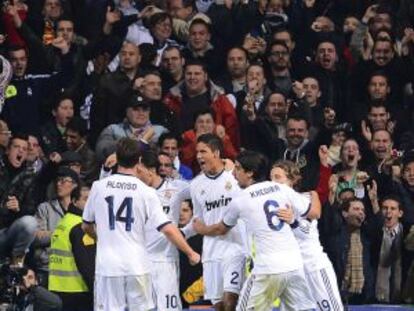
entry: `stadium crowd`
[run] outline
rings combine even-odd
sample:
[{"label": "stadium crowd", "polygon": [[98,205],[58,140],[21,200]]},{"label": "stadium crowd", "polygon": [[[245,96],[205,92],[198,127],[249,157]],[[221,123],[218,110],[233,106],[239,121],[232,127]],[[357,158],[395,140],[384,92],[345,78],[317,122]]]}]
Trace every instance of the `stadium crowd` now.
[{"label": "stadium crowd", "polygon": [[[317,191],[322,207],[318,228],[320,241],[333,266],[344,303],[357,304],[380,303],[391,304],[414,303],[414,2],[409,0],[45,0],[2,0],[0,30],[0,255],[14,266],[24,265],[37,275],[29,287],[39,284],[59,295],[65,310],[89,310],[93,300],[96,242],[82,231],[80,218],[92,183],[108,175],[116,164],[115,151],[119,140],[126,137],[134,139],[141,150],[156,152],[157,158],[144,164],[152,174],[147,184],[156,188],[165,180],[180,180],[185,188],[201,171],[197,142],[203,134],[216,134],[224,146],[221,156],[229,166],[243,150],[253,150],[266,156],[271,162],[290,160],[299,168],[299,192]],[[190,266],[186,258],[180,257],[182,306],[195,303],[202,295],[201,265]],[[81,290],[62,289],[55,257],[71,250],[82,282]],[[60,222],[69,213],[78,217],[68,235],[69,245],[56,245],[53,236]],[[192,200],[182,200],[179,225],[183,227],[191,221]],[[197,249],[201,249],[201,237],[197,235],[188,241]],[[170,309],[178,307],[177,298],[169,300]]]}]

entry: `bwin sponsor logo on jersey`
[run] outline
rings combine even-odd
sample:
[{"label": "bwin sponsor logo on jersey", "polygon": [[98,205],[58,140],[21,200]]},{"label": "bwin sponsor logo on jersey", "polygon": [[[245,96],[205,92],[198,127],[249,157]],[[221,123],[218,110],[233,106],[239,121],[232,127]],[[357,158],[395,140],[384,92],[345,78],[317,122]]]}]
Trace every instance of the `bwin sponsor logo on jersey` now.
[{"label": "bwin sponsor logo on jersey", "polygon": [[209,202],[206,201],[205,204],[207,211],[211,211],[213,209],[218,208],[224,206],[225,206],[233,199],[231,198],[225,198],[223,194],[220,199]]}]

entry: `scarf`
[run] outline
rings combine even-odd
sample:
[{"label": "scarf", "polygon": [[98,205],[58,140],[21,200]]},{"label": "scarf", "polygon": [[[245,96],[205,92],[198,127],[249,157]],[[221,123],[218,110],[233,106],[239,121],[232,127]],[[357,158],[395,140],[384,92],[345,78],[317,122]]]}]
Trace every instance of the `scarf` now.
[{"label": "scarf", "polygon": [[381,302],[385,302],[398,301],[401,293],[401,260],[402,238],[402,226],[400,223],[397,227],[390,230],[383,228],[383,235],[379,258],[379,263],[377,273],[376,290],[376,298]]},{"label": "scarf", "polygon": [[130,129],[131,133],[129,136],[131,138],[138,141],[142,139],[144,134],[152,125],[150,121],[148,121],[144,126],[139,128],[135,128],[130,125]]},{"label": "scarf", "polygon": [[1,112],[6,96],[6,90],[11,79],[13,74],[11,65],[7,59],[0,55],[0,59],[2,64],[2,71],[0,74],[0,112]]},{"label": "scarf", "polygon": [[361,294],[364,285],[363,262],[363,246],[361,241],[361,237],[360,228],[351,232],[350,237],[350,244],[348,252],[344,278],[342,285],[342,289],[352,294]]}]

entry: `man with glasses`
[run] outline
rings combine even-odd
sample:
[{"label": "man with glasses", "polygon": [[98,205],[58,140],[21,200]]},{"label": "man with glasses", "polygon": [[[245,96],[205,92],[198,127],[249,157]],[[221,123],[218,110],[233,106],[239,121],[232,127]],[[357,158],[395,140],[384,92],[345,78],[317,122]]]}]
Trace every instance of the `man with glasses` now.
[{"label": "man with glasses", "polygon": [[293,79],[290,69],[291,65],[290,58],[290,51],[288,47],[285,42],[280,40],[278,42],[277,40],[272,42],[269,46],[267,59],[270,65],[270,70],[269,75],[267,80],[271,89],[274,91],[278,91],[288,96],[292,89],[292,85]]}]

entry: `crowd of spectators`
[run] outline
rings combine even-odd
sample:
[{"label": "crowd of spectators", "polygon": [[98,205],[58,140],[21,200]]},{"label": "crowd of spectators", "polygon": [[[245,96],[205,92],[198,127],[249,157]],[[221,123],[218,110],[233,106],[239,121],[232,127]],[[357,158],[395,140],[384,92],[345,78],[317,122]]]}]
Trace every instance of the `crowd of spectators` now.
[{"label": "crowd of spectators", "polygon": [[13,263],[26,263],[34,269],[43,283],[47,282],[48,249],[52,232],[70,206],[72,189],[81,184],[89,185],[111,166],[117,141],[123,137],[133,137],[142,148],[156,150],[159,155],[159,174],[164,178],[175,178],[189,181],[200,172],[194,147],[200,134],[215,133],[223,140],[225,148],[223,158],[234,159],[242,149],[259,151],[272,160],[291,160],[301,168],[301,191],[316,190],[324,206],[319,223],[321,241],[334,266],[340,287],[350,303],[414,303],[414,2],[409,0],[78,0],[3,0],[0,27],[0,254],[10,256]]}]

